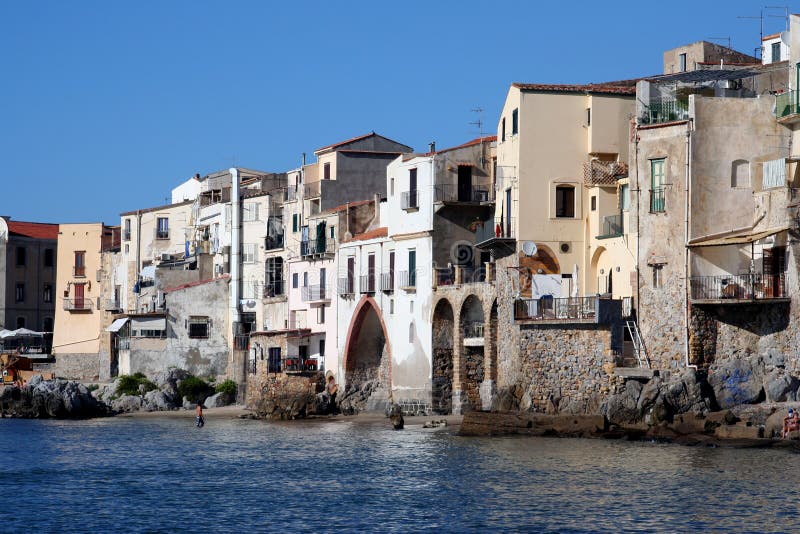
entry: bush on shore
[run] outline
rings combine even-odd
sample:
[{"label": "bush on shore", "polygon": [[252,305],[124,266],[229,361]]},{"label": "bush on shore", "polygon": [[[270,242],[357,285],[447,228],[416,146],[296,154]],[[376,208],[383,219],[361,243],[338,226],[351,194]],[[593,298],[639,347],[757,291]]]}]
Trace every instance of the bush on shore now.
[{"label": "bush on shore", "polygon": [[140,373],[136,373],[132,375],[122,375],[118,377],[119,380],[116,393],[118,395],[141,395],[144,393],[157,389],[157,387],[152,381],[148,380],[144,374]]},{"label": "bush on shore", "polygon": [[235,397],[237,389],[237,384],[232,380],[228,379],[216,385],[215,390],[216,393],[223,393],[228,395],[232,397]]},{"label": "bush on shore", "polygon": [[178,387],[178,391],[181,397],[188,398],[190,401],[195,402],[202,401],[211,394],[214,390],[209,384],[199,377],[194,376],[190,376],[181,381]]}]

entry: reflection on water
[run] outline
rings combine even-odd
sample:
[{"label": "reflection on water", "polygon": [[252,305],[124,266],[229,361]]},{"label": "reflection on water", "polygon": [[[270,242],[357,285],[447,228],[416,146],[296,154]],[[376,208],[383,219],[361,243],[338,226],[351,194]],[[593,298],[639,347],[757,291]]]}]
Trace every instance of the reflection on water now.
[{"label": "reflection on water", "polygon": [[195,429],[191,416],[184,419],[126,418],[71,422],[0,420],[0,474],[4,497],[21,496],[25,506],[4,507],[0,514],[0,531],[307,531],[360,530],[405,531],[426,529],[451,531],[502,530],[555,531],[793,531],[797,523],[798,485],[795,475],[799,457],[782,451],[691,448],[671,445],[594,440],[510,438],[465,438],[413,428],[398,433],[383,425],[366,425],[345,421],[275,424],[254,421],[209,419],[205,429]]}]

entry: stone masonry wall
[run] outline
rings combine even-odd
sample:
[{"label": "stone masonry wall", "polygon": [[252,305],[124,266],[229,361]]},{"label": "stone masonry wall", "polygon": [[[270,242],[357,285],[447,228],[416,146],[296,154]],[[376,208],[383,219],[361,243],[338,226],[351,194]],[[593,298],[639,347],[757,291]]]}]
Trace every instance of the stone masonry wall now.
[{"label": "stone masonry wall", "polygon": [[55,357],[55,361],[52,366],[53,371],[58,378],[73,379],[79,380],[84,379],[90,380],[99,378],[101,361],[99,354],[83,353],[76,353],[74,354],[59,354]]}]

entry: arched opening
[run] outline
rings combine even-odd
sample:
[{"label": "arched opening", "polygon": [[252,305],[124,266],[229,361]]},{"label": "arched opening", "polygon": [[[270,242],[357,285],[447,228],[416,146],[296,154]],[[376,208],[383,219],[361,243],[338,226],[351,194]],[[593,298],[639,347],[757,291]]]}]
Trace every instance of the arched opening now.
[{"label": "arched opening", "polygon": [[372,298],[364,297],[355,311],[349,330],[344,354],[345,390],[342,401],[347,400],[350,407],[358,411],[382,411],[388,407],[390,386],[390,351],[385,328],[380,312]]},{"label": "arched opening", "polygon": [[461,309],[459,324],[462,336],[461,361],[460,374],[464,405],[461,411],[467,411],[471,409],[479,409],[482,405],[480,394],[480,387],[485,378],[484,345],[485,338],[484,333],[485,326],[484,315],[481,301],[476,295],[470,295],[465,300]]},{"label": "arched opening", "polygon": [[434,412],[440,414],[448,414],[452,412],[453,366],[453,353],[454,317],[452,305],[445,299],[441,299],[437,304],[434,310],[432,325],[432,398],[431,407]]},{"label": "arched opening", "polygon": [[496,299],[492,305],[490,312],[488,335],[489,335],[491,340],[489,358],[489,372],[486,378],[496,384],[497,378],[498,354],[499,337],[498,336],[498,307]]},{"label": "arched opening", "polygon": [[[599,265],[605,263],[603,256],[606,251],[605,247],[601,246],[595,250],[592,256],[591,263],[591,275],[588,281],[589,285],[587,294],[594,293],[606,293],[608,284],[608,274],[604,268]],[[601,275],[600,270],[604,270]]]}]

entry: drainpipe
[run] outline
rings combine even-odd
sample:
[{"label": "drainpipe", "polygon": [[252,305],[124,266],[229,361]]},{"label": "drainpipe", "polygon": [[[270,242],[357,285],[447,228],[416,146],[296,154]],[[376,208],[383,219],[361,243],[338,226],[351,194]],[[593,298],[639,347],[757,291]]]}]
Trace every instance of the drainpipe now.
[{"label": "drainpipe", "polygon": [[691,202],[691,133],[693,126],[693,119],[690,119],[687,127],[686,138],[685,190],[685,222],[684,265],[685,287],[685,304],[684,309],[685,331],[684,347],[685,355],[685,367],[692,368],[697,372],[697,366],[689,363],[689,347],[690,327],[689,323],[690,289],[689,249]]},{"label": "drainpipe", "polygon": [[[137,222],[137,232],[136,255],[136,271],[135,275],[136,279],[136,283],[140,283],[141,261],[141,210],[137,210],[136,214]],[[134,294],[134,298],[135,304],[133,310],[134,312],[138,312],[138,304],[141,293],[141,285],[138,293]],[[128,307],[130,312],[130,302]]]},{"label": "drainpipe", "polygon": [[231,184],[231,228],[232,234],[231,238],[230,267],[231,278],[229,296],[230,294],[230,311],[232,324],[239,321],[240,279],[241,279],[240,250],[241,229],[240,196],[240,183],[239,172],[237,168],[229,168],[232,180]]}]

